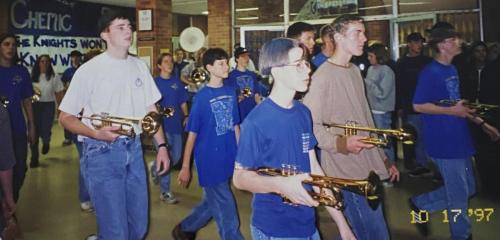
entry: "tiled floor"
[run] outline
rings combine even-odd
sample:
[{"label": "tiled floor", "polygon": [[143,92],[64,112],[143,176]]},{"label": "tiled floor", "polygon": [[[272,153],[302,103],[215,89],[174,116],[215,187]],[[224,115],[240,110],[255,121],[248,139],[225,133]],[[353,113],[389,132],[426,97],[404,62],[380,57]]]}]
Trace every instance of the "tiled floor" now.
[{"label": "tiled floor", "polygon": [[[81,212],[79,208],[77,182],[78,163],[76,149],[72,146],[61,147],[62,131],[59,126],[54,126],[52,148],[48,155],[41,156],[41,168],[29,169],[18,207],[17,215],[22,233],[18,239],[33,240],[44,240],[48,239],[75,240],[83,239],[89,234],[97,232],[94,214]],[[183,189],[174,184],[172,189],[181,202],[175,205],[170,205],[160,202],[158,185],[150,185],[150,222],[149,233],[146,239],[171,239],[170,232],[174,225],[187,215],[200,199],[201,191],[195,178],[189,189]],[[385,190],[385,212],[393,240],[424,239],[418,235],[415,228],[410,222],[411,218],[406,203],[407,198],[413,194],[429,190],[433,187],[433,183],[428,179],[412,179],[403,174],[401,183]],[[479,209],[492,208],[496,211],[489,216],[489,222],[485,217],[478,222],[479,217],[472,217],[474,240],[500,240],[500,203],[479,194],[471,200],[471,209]],[[250,239],[249,227],[251,194],[235,190],[241,221],[241,230],[246,239]],[[427,239],[448,239],[448,225],[442,222],[443,218],[442,213],[430,214],[432,235]],[[327,215],[320,207],[319,212],[320,229],[324,239],[333,239],[337,232],[336,228]],[[209,225],[199,232],[198,238],[207,240],[218,239],[216,223],[212,221]],[[153,159],[152,154],[147,154],[147,162]],[[174,178],[178,172],[174,170]],[[482,213],[478,210],[477,214]]]}]

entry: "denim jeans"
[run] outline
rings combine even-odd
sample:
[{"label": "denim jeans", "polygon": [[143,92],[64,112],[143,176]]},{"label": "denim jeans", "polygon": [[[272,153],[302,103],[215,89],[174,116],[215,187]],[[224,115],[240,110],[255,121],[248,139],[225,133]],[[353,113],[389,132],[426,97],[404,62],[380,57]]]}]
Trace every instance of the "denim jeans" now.
[{"label": "denim jeans", "polygon": [[202,200],[193,210],[190,215],[181,222],[181,230],[185,232],[195,232],[202,228],[213,218],[214,218],[217,224],[219,235],[221,240],[237,240],[244,239],[239,229],[240,224],[237,210],[235,200],[230,188],[229,180],[216,185],[208,187],[203,187],[203,196]]},{"label": "denim jeans", "polygon": [[[374,113],[373,114],[372,113],[375,124],[376,128],[383,128],[387,129],[391,128],[392,120],[392,112],[387,112],[382,114]],[[387,148],[383,148],[385,154],[390,162],[393,163],[395,162],[395,154],[393,144],[393,142],[390,138],[389,141]]]},{"label": "denim jeans", "polygon": [[27,147],[28,145],[27,136],[23,134],[24,135],[13,135],[13,142],[14,152],[16,160],[16,164],[14,165],[13,172],[13,190],[14,200],[17,202],[19,198],[20,191],[25,179],[27,168],[26,160],[27,158]]},{"label": "denim jeans", "polygon": [[33,104],[33,119],[35,127],[35,142],[31,146],[31,162],[38,163],[39,155],[39,138],[43,139],[42,140],[43,144],[49,144],[51,137],[51,131],[54,120],[55,114],[55,102],[37,102]]},{"label": "denim jeans", "polygon": [[[169,154],[171,162],[170,163],[170,169],[164,175],[159,176],[160,182],[160,189],[161,193],[170,192],[171,174],[171,170],[179,161],[181,157],[182,153],[182,134],[171,134],[165,133],[169,147]],[[154,172],[155,177],[157,175],[156,170],[156,161],[154,161],[150,171]],[[156,146],[156,141],[155,144]]]},{"label": "denim jeans", "polygon": [[[79,172],[78,170],[79,178],[79,199],[80,203],[87,202],[91,201],[90,200],[90,195],[89,195],[87,187],[84,180],[82,171],[80,165],[79,166]],[[78,152],[78,158],[81,164],[82,157],[83,145],[83,143],[79,141],[74,141],[76,147]]]},{"label": "denim jeans", "polygon": [[419,209],[431,212],[439,211],[447,209],[448,213],[450,231],[453,240],[466,239],[471,233],[471,225],[468,216],[468,203],[469,197],[475,193],[475,182],[471,158],[453,159],[444,159],[432,158],[443,178],[444,185],[433,191],[419,195],[413,198],[413,202]]},{"label": "denim jeans", "polygon": [[407,117],[407,123],[414,127],[417,136],[416,137],[414,145],[415,151],[415,162],[417,166],[424,167],[429,167],[429,161],[428,157],[426,153],[425,146],[423,140],[423,127],[420,114],[408,114]]},{"label": "denim jeans", "polygon": [[286,238],[274,237],[267,235],[257,228],[252,225],[250,226],[251,230],[251,235],[253,240],[319,240],[321,239],[318,231],[316,230],[312,235],[308,237],[290,238]]},{"label": "denim jeans", "polygon": [[361,195],[344,190],[342,190],[342,194],[345,204],[345,208],[343,212],[353,231],[357,239],[370,240],[385,240],[389,239],[389,235],[387,225],[382,212],[382,203],[374,210],[369,206],[365,197]]},{"label": "denim jeans", "polygon": [[85,139],[83,145],[83,156],[81,162],[81,167],[95,210],[98,228],[98,240],[112,240],[116,239],[125,240],[130,240],[143,239],[148,227],[148,194],[141,142],[139,136],[133,138],[125,138],[121,137],[110,143],[88,138]]}]

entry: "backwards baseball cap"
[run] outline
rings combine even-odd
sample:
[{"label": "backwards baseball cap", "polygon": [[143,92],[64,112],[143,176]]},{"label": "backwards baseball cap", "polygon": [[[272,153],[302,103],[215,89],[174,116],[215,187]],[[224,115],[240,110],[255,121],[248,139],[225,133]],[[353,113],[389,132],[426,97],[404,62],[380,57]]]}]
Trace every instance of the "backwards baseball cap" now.
[{"label": "backwards baseball cap", "polygon": [[426,40],[422,35],[421,33],[417,32],[412,32],[414,33],[410,33],[406,38],[406,42],[416,41],[420,41],[425,42]]},{"label": "backwards baseball cap", "polygon": [[240,55],[246,53],[248,53],[248,50],[247,49],[242,47],[239,47],[235,49],[234,54],[235,59],[239,58]]}]

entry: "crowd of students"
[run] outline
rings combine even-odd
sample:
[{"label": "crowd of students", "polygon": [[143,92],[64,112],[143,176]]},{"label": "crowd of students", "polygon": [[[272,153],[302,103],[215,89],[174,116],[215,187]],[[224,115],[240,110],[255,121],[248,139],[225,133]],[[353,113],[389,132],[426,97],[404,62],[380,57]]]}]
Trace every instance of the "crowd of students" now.
[{"label": "crowd of students", "polygon": [[[182,50],[160,54],[155,66],[159,73],[156,79],[152,77],[145,63],[127,52],[133,38],[130,20],[119,11],[109,11],[99,19],[99,34],[107,43],[107,50],[81,65],[82,53],[71,52],[71,66],[60,79],[53,71],[48,54],[39,56],[31,73],[17,63],[16,40],[15,35],[5,34],[0,35],[0,94],[7,97],[6,107],[0,106],[0,128],[3,136],[0,140],[0,177],[3,195],[2,208],[5,223],[13,218],[26,171],[27,145],[31,146],[31,168],[39,166],[38,143],[42,138],[42,154],[49,152],[52,122],[58,104],[60,124],[65,128],[64,146],[75,142],[80,157],[80,201],[82,210],[95,212],[99,232],[86,239],[143,239],[148,229],[148,204],[147,177],[139,126],[133,126],[137,136],[124,136],[117,133],[118,126],[93,127],[89,119],[79,117],[105,112],[110,115],[142,118],[149,112],[160,112],[162,125],[153,136],[157,157],[149,166],[149,172],[160,187],[160,199],[171,204],[179,202],[171,190],[171,167],[183,160],[177,183],[187,188],[191,179],[191,157],[195,160],[199,184],[203,190],[201,202],[171,231],[174,239],[195,239],[196,233],[212,219],[216,221],[221,239],[243,239],[236,202],[231,190],[231,180],[236,188],[255,193],[252,207],[251,234],[253,239],[320,239],[314,208],[320,204],[309,193],[319,189],[303,184],[313,174],[349,179],[365,179],[372,170],[389,185],[401,178],[392,144],[383,149],[363,141],[370,136],[367,132],[345,137],[342,129],[330,128],[324,124],[354,122],[362,126],[387,129],[395,127],[394,114],[413,127],[416,135],[414,161],[410,164],[409,175],[415,177],[433,174],[441,177],[442,186],[436,190],[410,198],[408,207],[417,212],[460,209],[467,213],[468,200],[476,191],[472,165],[474,154],[480,159],[495,158],[498,150],[498,117],[488,118],[465,105],[463,99],[477,103],[500,104],[497,94],[500,87],[499,60],[487,61],[487,44],[479,42],[470,46],[471,54],[462,54],[460,34],[450,24],[438,23],[430,31],[428,44],[436,53],[434,58],[424,56],[421,50],[426,39],[418,32],[407,36],[407,53],[396,62],[392,62],[387,47],[378,43],[365,48],[367,40],[363,18],[352,15],[342,15],[320,29],[322,48],[314,53],[315,28],[304,22],[293,23],[287,30],[287,38],[277,38],[262,44],[257,74],[246,48],[236,45],[232,58],[221,48],[199,49],[193,62],[184,61]],[[338,227],[342,239],[390,239],[382,204],[371,207],[363,196],[346,190],[341,190],[345,208],[341,210],[327,206],[327,211]],[[471,226],[465,214],[449,224],[452,239],[471,239]],[[254,171],[262,167],[278,169],[290,166],[299,174],[291,176],[263,176]],[[365,77],[351,59],[367,53],[369,66]],[[190,79],[193,71],[204,71],[209,80],[199,85]],[[271,92],[262,90],[261,74],[272,79]],[[429,234],[424,221],[416,220],[421,234]],[[458,101],[454,106],[444,106],[437,103],[442,100]],[[34,102],[34,88],[42,94]],[[287,198],[292,204],[282,202]]]}]

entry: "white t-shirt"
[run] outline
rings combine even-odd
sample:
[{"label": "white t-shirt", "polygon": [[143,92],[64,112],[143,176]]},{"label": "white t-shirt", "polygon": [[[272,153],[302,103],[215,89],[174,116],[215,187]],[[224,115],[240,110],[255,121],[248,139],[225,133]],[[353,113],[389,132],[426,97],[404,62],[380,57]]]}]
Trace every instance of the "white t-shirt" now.
[{"label": "white t-shirt", "polygon": [[[83,116],[90,116],[94,114],[107,113],[111,116],[142,119],[148,111],[147,107],[153,105],[161,98],[161,94],[157,88],[146,64],[138,58],[129,55],[126,59],[117,59],[104,52],[78,68],[73,77],[70,85],[61,103],[59,109],[69,114],[78,115],[82,109],[84,109]],[[86,119],[82,119],[83,123],[92,128],[90,120]],[[135,124],[134,129],[138,135],[143,131]]]},{"label": "white t-shirt", "polygon": [[33,87],[39,89],[41,94],[39,102],[54,102],[56,101],[55,94],[57,92],[63,91],[64,90],[64,86],[59,75],[56,74],[49,80],[46,79],[46,75],[42,72],[39,77],[39,82],[35,82],[33,83]]}]

